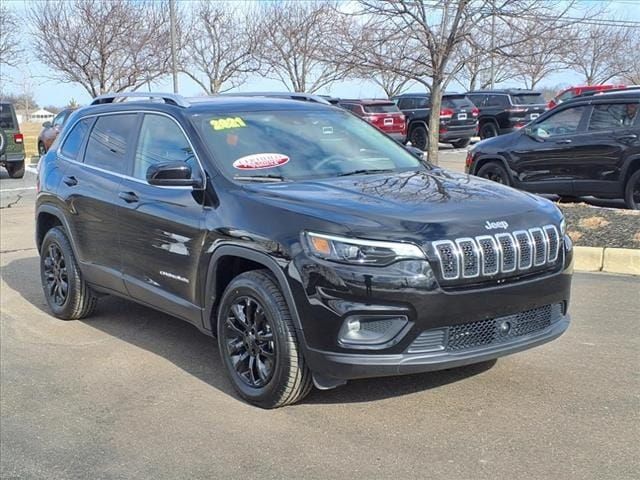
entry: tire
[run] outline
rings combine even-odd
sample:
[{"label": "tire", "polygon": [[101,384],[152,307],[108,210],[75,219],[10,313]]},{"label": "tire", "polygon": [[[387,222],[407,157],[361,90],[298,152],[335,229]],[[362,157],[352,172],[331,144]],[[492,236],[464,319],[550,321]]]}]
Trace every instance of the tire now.
[{"label": "tire", "polygon": [[480,138],[484,140],[485,139],[495,137],[499,135],[498,130],[495,124],[491,122],[487,122],[482,125],[480,129]]},{"label": "tire", "polygon": [[6,147],[7,142],[6,135],[3,129],[1,127],[0,129],[0,155],[4,154]]},{"label": "tire", "polygon": [[634,210],[640,210],[640,170],[635,171],[628,180],[625,186],[625,201],[628,208]]},{"label": "tire", "polygon": [[511,183],[510,178],[507,171],[504,166],[500,163],[496,162],[489,162],[481,166],[477,173],[477,176],[508,186],[512,184]]},{"label": "tire", "polygon": [[470,143],[470,138],[465,138],[467,139],[461,139],[451,143],[451,145],[455,148],[466,148]]},{"label": "tire", "polygon": [[409,140],[413,146],[425,152],[428,148],[428,132],[427,128],[423,125],[415,125],[411,130],[409,136]]},{"label": "tire", "polygon": [[[57,317],[64,320],[74,320],[84,318],[92,314],[97,306],[97,298],[89,286],[83,279],[68,239],[62,227],[55,227],[46,232],[40,251],[40,261],[41,281],[46,301],[53,314]],[[67,286],[65,295],[63,284],[65,277]],[[58,289],[55,288],[57,278]]]},{"label": "tire", "polygon": [[43,142],[38,142],[38,153],[40,157],[43,157],[47,152],[47,151]]},{"label": "tire", "polygon": [[11,162],[6,163],[6,169],[10,178],[18,179],[23,178],[25,171],[25,161],[19,162]]},{"label": "tire", "polygon": [[312,387],[312,375],[306,364],[296,334],[294,324],[286,302],[274,277],[267,270],[256,270],[243,273],[233,279],[223,294],[218,312],[217,333],[220,355],[235,389],[241,397],[250,403],[265,409],[282,407],[299,401],[309,393]]}]

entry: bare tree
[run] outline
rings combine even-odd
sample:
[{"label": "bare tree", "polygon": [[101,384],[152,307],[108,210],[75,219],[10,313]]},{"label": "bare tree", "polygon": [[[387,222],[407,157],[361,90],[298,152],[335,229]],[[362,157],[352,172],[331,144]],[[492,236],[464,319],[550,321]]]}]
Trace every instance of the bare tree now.
[{"label": "bare tree", "polygon": [[290,1],[262,3],[260,14],[261,27],[258,33],[261,41],[261,49],[259,55],[265,75],[280,81],[286,88],[298,92],[315,92],[347,76],[348,71],[335,61],[333,53],[333,45],[340,34],[349,28],[346,16],[339,14],[333,2],[321,1],[302,2]]},{"label": "bare tree", "polygon": [[2,65],[9,66],[16,66],[19,62],[22,50],[20,44],[19,37],[20,31],[18,21],[15,13],[4,6],[0,4],[0,70]]},{"label": "bare tree", "polygon": [[632,35],[626,47],[626,59],[627,65],[626,72],[622,73],[619,78],[620,83],[634,85],[640,85],[640,35]]},{"label": "bare tree", "polygon": [[[403,51],[408,60],[399,67],[392,62],[379,59],[376,68],[391,70],[425,86],[431,93],[431,108],[433,112],[440,112],[442,94],[450,82],[461,70],[469,59],[460,54],[460,45],[466,40],[470,40],[479,25],[486,25],[489,18],[493,17],[509,27],[509,35],[503,38],[494,36],[490,46],[490,53],[505,51],[533,35],[543,35],[558,28],[558,22],[572,6],[572,2],[564,2],[529,0],[395,0],[391,2],[382,0],[358,0],[363,10],[359,13],[366,19],[368,27],[378,32],[378,42],[385,42],[389,38],[402,35],[405,40]],[[434,163],[438,163],[439,115],[430,115],[428,157]],[[548,19],[537,32],[527,32],[519,29],[514,19],[521,18],[522,14],[544,16]],[[340,56],[365,65],[370,61],[367,55],[356,51],[342,52]]]},{"label": "bare tree", "polygon": [[215,94],[237,87],[246,81],[247,74],[257,71],[259,64],[256,60],[255,56],[260,36],[255,34],[252,12],[242,12],[227,5],[211,3],[207,1],[202,1],[195,6],[190,19],[190,27],[186,33],[180,62],[182,71],[195,81],[207,94]]},{"label": "bare tree", "polygon": [[169,11],[163,4],[150,1],[118,0],[70,0],[40,2],[33,4],[29,14],[33,24],[33,44],[36,54],[52,71],[52,78],[64,82],[81,84],[93,97],[106,92],[118,92],[130,89],[137,89],[145,83],[153,81],[167,72],[170,60],[170,49],[166,46],[169,35]]},{"label": "bare tree", "polygon": [[604,83],[616,77],[625,75],[632,65],[629,56],[628,46],[634,32],[632,28],[621,27],[610,25],[591,24],[573,29],[572,35],[567,38],[567,49],[564,60],[567,67],[581,74],[586,84],[591,85]]}]

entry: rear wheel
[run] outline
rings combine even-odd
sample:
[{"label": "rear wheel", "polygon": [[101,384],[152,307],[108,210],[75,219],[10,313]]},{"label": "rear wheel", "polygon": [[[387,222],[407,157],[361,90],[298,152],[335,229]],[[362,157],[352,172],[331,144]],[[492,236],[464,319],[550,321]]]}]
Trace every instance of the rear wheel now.
[{"label": "rear wheel", "polygon": [[20,162],[16,162],[6,163],[6,167],[9,177],[14,178],[23,178],[25,171],[25,165],[24,160]]},{"label": "rear wheel", "polygon": [[220,355],[235,388],[241,397],[251,403],[263,408],[276,408],[297,402],[306,396],[312,388],[311,373],[306,365],[295,331],[294,323],[285,300],[276,281],[267,270],[244,272],[232,281],[223,294],[218,314],[217,330]]},{"label": "rear wheel", "polygon": [[423,151],[426,151],[428,147],[428,132],[425,126],[421,125],[417,125],[412,128],[409,136],[409,140],[413,146]]},{"label": "rear wheel", "polygon": [[90,315],[94,311],[97,304],[97,298],[89,286],[83,279],[68,239],[61,227],[55,227],[46,232],[40,251],[40,265],[42,286],[48,306],[56,317],[66,320],[80,319]]},{"label": "rear wheel", "polygon": [[477,176],[505,185],[510,185],[510,181],[507,170],[505,169],[503,165],[497,162],[488,162],[481,167],[478,172]]},{"label": "rear wheel", "polygon": [[480,131],[480,135],[481,139],[485,139],[490,138],[497,136],[498,136],[498,132],[497,128],[495,124],[491,122],[489,122],[482,125]]},{"label": "rear wheel", "polygon": [[469,137],[465,139],[461,139],[451,143],[454,148],[465,148],[469,145],[470,141]]},{"label": "rear wheel", "polygon": [[640,170],[637,170],[628,180],[625,187],[625,201],[628,208],[636,210],[640,210]]}]

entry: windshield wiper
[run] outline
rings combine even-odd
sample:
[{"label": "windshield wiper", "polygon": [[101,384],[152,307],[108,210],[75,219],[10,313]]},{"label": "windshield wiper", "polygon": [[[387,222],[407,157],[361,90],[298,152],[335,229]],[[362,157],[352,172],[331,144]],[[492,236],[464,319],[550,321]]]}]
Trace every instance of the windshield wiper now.
[{"label": "windshield wiper", "polygon": [[285,181],[285,177],[281,175],[269,174],[263,174],[261,175],[239,175],[233,176],[234,180],[246,181],[265,182],[280,182]]},{"label": "windshield wiper", "polygon": [[355,175],[366,174],[387,173],[395,171],[392,169],[357,169],[359,170],[349,171],[351,172],[342,173],[337,176],[341,177]]}]

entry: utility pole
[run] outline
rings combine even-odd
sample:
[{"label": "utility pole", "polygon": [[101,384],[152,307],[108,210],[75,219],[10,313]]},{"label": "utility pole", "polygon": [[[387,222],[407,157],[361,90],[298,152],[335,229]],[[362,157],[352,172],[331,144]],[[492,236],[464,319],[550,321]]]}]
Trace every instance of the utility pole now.
[{"label": "utility pole", "polygon": [[176,43],[176,29],[175,6],[175,0],[169,0],[170,12],[170,34],[171,50],[172,66],[173,88],[173,92],[177,94],[178,92],[177,62]]}]

